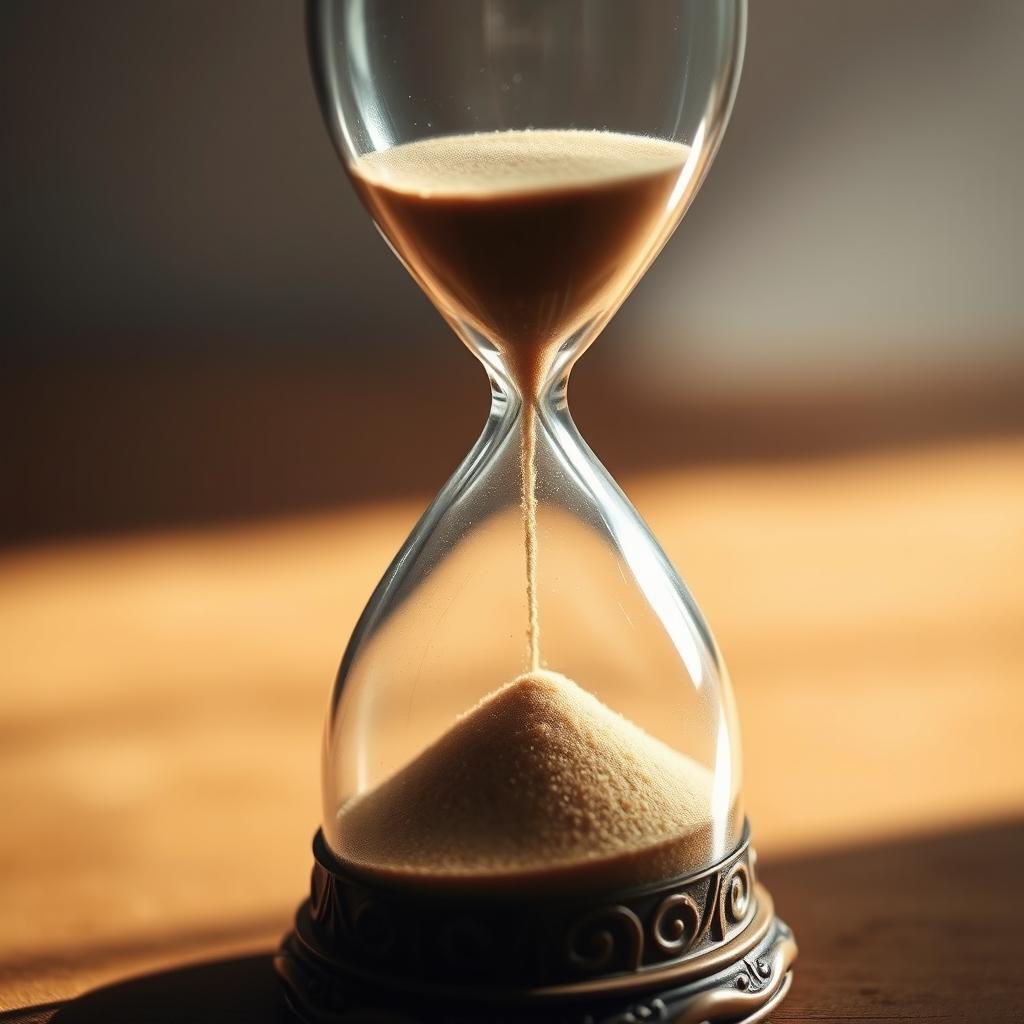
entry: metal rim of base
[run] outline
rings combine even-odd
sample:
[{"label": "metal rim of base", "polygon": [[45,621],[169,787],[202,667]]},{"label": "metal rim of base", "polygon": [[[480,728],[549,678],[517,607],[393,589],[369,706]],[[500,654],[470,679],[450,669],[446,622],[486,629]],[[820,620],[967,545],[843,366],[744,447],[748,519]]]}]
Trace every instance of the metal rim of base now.
[{"label": "metal rim of base", "polygon": [[771,903],[756,896],[756,854],[750,845],[748,824],[737,847],[721,860],[698,871],[627,889],[582,889],[521,891],[443,888],[436,886],[397,885],[355,872],[337,859],[319,832],[315,838],[311,895],[296,916],[296,931],[311,953],[353,975],[409,990],[441,991],[446,987],[478,986],[487,991],[537,992],[544,1000],[558,995],[560,990],[602,992],[646,985],[649,979],[681,980],[691,974],[700,975],[742,953],[733,940],[754,944],[771,921]]},{"label": "metal rim of base", "polygon": [[[786,996],[791,986],[796,947],[789,929],[774,917],[768,937],[746,957],[741,956],[724,970],[681,986],[656,985],[629,998],[609,996],[589,998],[582,992],[569,1002],[568,995],[551,1001],[515,999],[512,993],[493,993],[486,1002],[453,992],[440,1001],[378,985],[371,985],[333,969],[312,955],[294,932],[287,937],[274,963],[285,986],[288,1005],[298,1018],[310,1024],[432,1024],[441,1020],[448,1024],[483,1024],[498,1019],[503,1024],[636,1024],[661,1021],[676,1024],[751,1024],[766,1020]],[[767,977],[761,964],[770,960]]]},{"label": "metal rim of base", "polygon": [[308,924],[308,907],[300,908],[294,931],[285,940],[274,962],[291,1008],[300,1019],[315,1024],[427,1024],[442,1020],[449,1024],[479,1024],[497,1018],[504,1024],[635,1024],[662,1021],[678,1024],[754,1024],[765,1019],[789,992],[797,949],[791,931],[775,915],[771,897],[761,885],[755,886],[756,911],[742,931],[723,945],[666,969],[645,970],[572,984],[519,990],[410,985],[393,976],[365,974],[319,948]]},{"label": "metal rim of base", "polygon": [[643,1024],[663,1021],[675,1024],[753,1024],[764,1019],[789,991],[797,949],[789,928],[775,916],[772,897],[755,878],[756,859],[746,822],[740,843],[726,858],[698,872],[631,889],[587,894],[536,895],[509,901],[507,894],[440,894],[435,890],[390,888],[348,872],[318,833],[313,844],[315,860],[310,897],[299,908],[293,930],[285,939],[274,961],[290,1005],[301,1019],[318,1024],[455,1024]]}]

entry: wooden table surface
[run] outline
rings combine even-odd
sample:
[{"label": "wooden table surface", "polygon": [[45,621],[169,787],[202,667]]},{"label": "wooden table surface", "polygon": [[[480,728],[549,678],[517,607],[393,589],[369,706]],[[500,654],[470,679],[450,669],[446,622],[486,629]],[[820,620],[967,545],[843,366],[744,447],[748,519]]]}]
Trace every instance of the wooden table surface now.
[{"label": "wooden table surface", "polygon": [[[730,663],[743,725],[746,797],[765,879],[801,944],[795,984],[775,1021],[868,1020],[1019,1021],[1024,1018],[1024,691],[1024,441],[1005,440],[897,453],[786,464],[662,471],[622,481],[696,592]],[[343,644],[364,600],[423,504],[422,499],[348,508],[333,515],[237,528],[41,546],[0,554],[0,1008],[6,1021],[270,1021],[278,1011],[268,955],[307,886],[310,837],[319,819],[319,737],[327,694]]]}]

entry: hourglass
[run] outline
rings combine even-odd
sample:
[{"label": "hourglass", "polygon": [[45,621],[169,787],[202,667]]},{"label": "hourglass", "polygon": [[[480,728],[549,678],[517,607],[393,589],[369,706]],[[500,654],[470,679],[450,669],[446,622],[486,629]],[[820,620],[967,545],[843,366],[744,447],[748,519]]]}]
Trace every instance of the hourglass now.
[{"label": "hourglass", "polygon": [[739,734],[729,680],[714,640],[694,601],[648,529],[578,434],[567,408],[567,381],[573,365],[618,308],[675,227],[705,176],[726,126],[740,71],[746,20],[743,0],[674,0],[644,4],[572,0],[312,0],[307,14],[314,76],[329,131],[354,186],[390,246],[486,372],[493,400],[484,432],[416,526],[374,592],[348,643],[330,702],[323,747],[323,822],[314,842],[313,888],[276,960],[292,1007],[309,1021],[592,1022],[761,1020],[787,993],[796,945],[755,876],[755,859],[741,799]]}]

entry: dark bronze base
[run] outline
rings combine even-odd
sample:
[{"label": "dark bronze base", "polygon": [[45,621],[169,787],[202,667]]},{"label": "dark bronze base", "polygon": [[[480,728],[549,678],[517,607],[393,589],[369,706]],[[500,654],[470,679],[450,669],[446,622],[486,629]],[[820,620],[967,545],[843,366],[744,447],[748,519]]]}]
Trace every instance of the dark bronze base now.
[{"label": "dark bronze base", "polygon": [[491,894],[459,898],[436,890],[386,888],[351,875],[335,860],[318,833],[311,897],[299,909],[295,925],[274,960],[293,1011],[310,1024],[635,1024],[658,1021],[686,1024],[763,1021],[788,992],[796,947],[791,931],[775,915],[770,895],[754,879],[755,858],[747,836],[733,854],[707,871],[631,890],[569,899],[551,894],[533,901]]}]

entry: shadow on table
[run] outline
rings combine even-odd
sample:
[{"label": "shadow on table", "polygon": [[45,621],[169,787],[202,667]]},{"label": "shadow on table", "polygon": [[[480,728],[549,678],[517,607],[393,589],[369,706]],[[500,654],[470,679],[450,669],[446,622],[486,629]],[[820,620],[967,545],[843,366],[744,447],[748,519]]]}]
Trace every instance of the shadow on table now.
[{"label": "shadow on table", "polygon": [[1024,995],[1019,965],[1024,961],[1024,933],[1019,922],[1024,899],[1024,818],[912,838],[874,842],[766,861],[760,875],[773,894],[779,913],[793,927],[800,950],[791,994],[771,1019],[776,1024],[786,1021],[957,1022],[1019,1024]]},{"label": "shadow on table", "polygon": [[248,1024],[283,1024],[291,1019],[286,1010],[273,967],[272,954],[268,953],[200,963],[132,978],[95,989],[67,1003],[48,1007],[33,1007],[0,1016],[2,1024],[228,1024],[233,1021]]},{"label": "shadow on table", "polygon": [[[761,873],[783,917],[794,929],[800,948],[792,993],[772,1017],[773,1022],[810,1020],[885,1021],[927,1020],[1005,1022],[1020,1021],[1020,965],[1024,960],[1024,936],[1018,920],[1024,901],[1024,821],[1013,821],[934,835],[876,843],[767,861]],[[251,1024],[276,1024],[287,1019],[269,954],[199,964],[135,978],[100,988],[59,1006],[35,1006],[0,1017],[0,1024],[200,1024],[241,1021]]]}]

